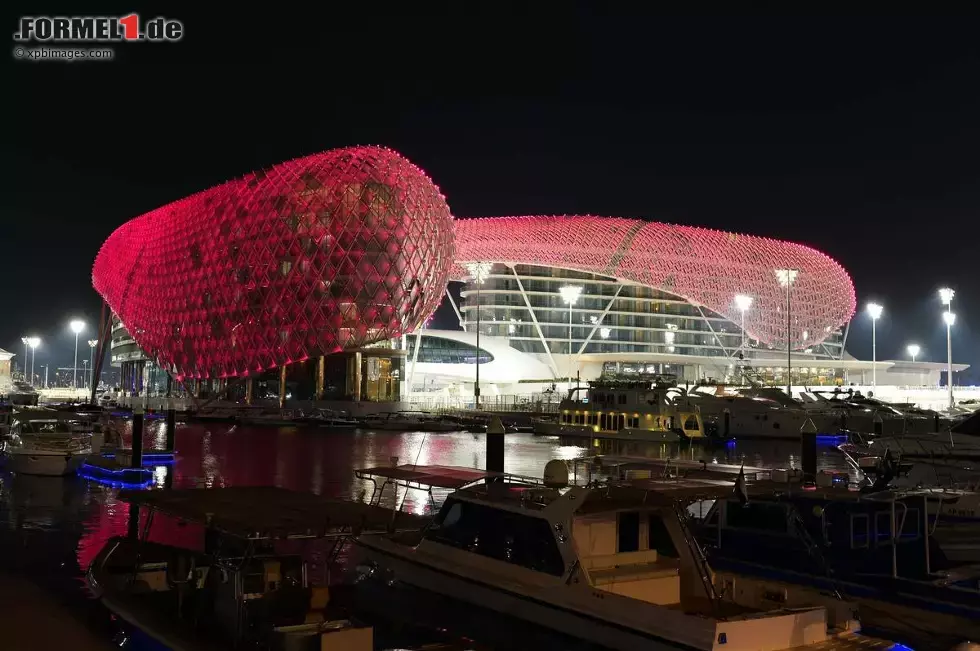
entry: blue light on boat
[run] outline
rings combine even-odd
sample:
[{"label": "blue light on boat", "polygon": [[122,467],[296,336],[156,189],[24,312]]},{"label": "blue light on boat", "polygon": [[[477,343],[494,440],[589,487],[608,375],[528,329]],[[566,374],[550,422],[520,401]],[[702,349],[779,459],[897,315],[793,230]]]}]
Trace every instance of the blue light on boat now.
[{"label": "blue light on boat", "polygon": [[[142,454],[142,459],[143,465],[166,465],[175,463],[176,452],[151,452]],[[116,452],[102,452],[101,457],[108,459],[116,459]]]},{"label": "blue light on boat", "polygon": [[815,436],[817,443],[823,445],[839,445],[848,441],[848,436],[845,434],[823,434]]},{"label": "blue light on boat", "polygon": [[154,482],[152,479],[139,483],[121,481],[88,475],[79,471],[78,476],[89,481],[113,488],[128,489],[143,489],[153,486]]},{"label": "blue light on boat", "polygon": [[885,651],[916,651],[910,647],[900,643],[895,643]]}]

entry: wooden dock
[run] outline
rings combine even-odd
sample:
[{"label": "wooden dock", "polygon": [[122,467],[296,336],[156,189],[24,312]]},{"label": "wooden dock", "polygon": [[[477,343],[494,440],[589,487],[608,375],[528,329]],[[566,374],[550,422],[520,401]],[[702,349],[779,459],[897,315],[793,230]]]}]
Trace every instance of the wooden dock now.
[{"label": "wooden dock", "polygon": [[36,651],[42,649],[70,649],[74,651],[109,651],[113,648],[109,641],[100,639],[81,622],[77,617],[39,587],[21,578],[0,574],[0,629],[2,636],[0,647],[5,651]]}]

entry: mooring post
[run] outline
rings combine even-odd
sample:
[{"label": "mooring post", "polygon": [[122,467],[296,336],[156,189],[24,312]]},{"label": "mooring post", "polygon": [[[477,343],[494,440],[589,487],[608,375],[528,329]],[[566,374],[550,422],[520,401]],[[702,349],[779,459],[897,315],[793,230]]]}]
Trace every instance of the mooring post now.
[{"label": "mooring post", "polygon": [[141,404],[137,404],[134,408],[133,412],[132,431],[132,445],[131,468],[142,468],[143,439],[143,429],[144,419],[143,408]]},{"label": "mooring post", "polygon": [[[500,417],[495,415],[492,418],[487,428],[486,439],[486,470],[490,472],[504,473],[504,451],[505,429],[501,421]],[[494,481],[495,478],[489,478],[487,482]]]},{"label": "mooring post", "polygon": [[804,485],[816,483],[817,467],[817,430],[811,418],[807,418],[802,426],[800,431],[801,437],[801,462]]},{"label": "mooring post", "polygon": [[171,452],[175,451],[175,441],[176,421],[174,403],[172,398],[168,400],[166,416],[166,440],[165,447],[166,451]]}]

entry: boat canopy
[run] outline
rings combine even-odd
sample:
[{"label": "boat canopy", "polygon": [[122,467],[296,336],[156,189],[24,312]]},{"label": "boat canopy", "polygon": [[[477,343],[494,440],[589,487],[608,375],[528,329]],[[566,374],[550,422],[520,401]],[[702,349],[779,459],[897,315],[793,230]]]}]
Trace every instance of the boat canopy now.
[{"label": "boat canopy", "polygon": [[529,483],[539,484],[541,480],[517,476],[511,474],[465,467],[403,464],[398,466],[382,466],[356,470],[355,475],[362,479],[375,479],[380,478],[419,488],[439,488],[457,490],[472,484],[491,478],[500,478],[508,481],[519,480]]},{"label": "boat canopy", "polygon": [[299,538],[318,538],[397,530],[417,530],[426,524],[427,518],[363,503],[326,498],[314,494],[275,487],[227,487],[210,489],[182,489],[158,491],[121,491],[119,498],[137,507],[144,506],[167,515],[202,524],[228,535],[250,540]]}]

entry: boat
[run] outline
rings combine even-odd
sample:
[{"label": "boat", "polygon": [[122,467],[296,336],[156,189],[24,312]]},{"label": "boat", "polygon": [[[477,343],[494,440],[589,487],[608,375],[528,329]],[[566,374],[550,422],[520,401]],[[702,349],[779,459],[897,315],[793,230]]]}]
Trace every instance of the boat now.
[{"label": "boat", "polygon": [[77,432],[72,421],[43,411],[15,412],[8,439],[3,443],[7,469],[18,474],[49,476],[60,476],[72,474],[77,470],[92,451],[91,435]]},{"label": "boat", "polygon": [[39,394],[35,388],[27,382],[14,380],[7,394],[7,400],[10,405],[27,406],[37,406],[39,399]]},{"label": "boat", "polygon": [[[144,512],[143,527],[132,517],[129,536],[110,538],[86,571],[89,589],[115,616],[166,647],[183,651],[215,651],[219,649],[319,649],[338,648],[369,651],[373,646],[373,631],[331,603],[330,586],[311,583],[306,562],[300,554],[276,552],[275,541],[319,541],[327,547],[325,558],[335,557],[341,545],[346,545],[355,530],[374,531],[421,526],[421,519],[401,513],[394,521],[391,511],[365,504],[326,499],[316,495],[272,487],[233,487],[229,488],[146,491],[124,490],[118,495],[135,513]],[[204,527],[204,549],[191,549],[148,541],[152,521],[158,516]]]},{"label": "boat", "polygon": [[[889,648],[893,643],[861,635],[852,605],[828,596],[822,605],[799,605],[792,585],[755,581],[751,590],[722,590],[732,579],[708,566],[690,529],[684,507],[691,500],[731,493],[731,482],[657,480],[564,488],[560,484],[470,469],[406,466],[361,470],[358,474],[410,486],[454,487],[431,526],[415,532],[359,535],[355,542],[361,553],[357,567],[361,583],[397,588],[403,585],[441,595],[484,610],[512,616],[608,649],[724,649]],[[767,590],[785,596],[779,603],[765,601]]]},{"label": "boat", "polygon": [[562,443],[571,445],[591,440],[598,446],[603,441],[652,442],[677,442],[705,437],[704,427],[699,410],[695,407],[680,410],[670,399],[668,394],[674,384],[646,379],[600,379],[589,383],[587,387],[573,387],[559,404],[558,418],[554,422],[536,421],[533,426],[536,434],[560,437]]},{"label": "boat", "polygon": [[911,644],[953,645],[980,637],[980,564],[959,562],[945,551],[943,533],[955,531],[958,496],[933,489],[853,489],[844,477],[820,472],[815,485],[805,485],[789,475],[744,481],[744,491],[730,493],[711,507],[698,529],[698,537],[713,568],[758,580],[777,580],[810,592],[813,600],[829,592],[857,604],[864,627],[885,632]]},{"label": "boat", "polygon": [[370,415],[362,419],[362,426],[366,429],[393,431],[453,432],[464,429],[457,420],[422,411],[400,411],[398,412],[388,412]]},{"label": "boat", "polygon": [[923,461],[980,460],[980,412],[976,412],[952,425],[948,430],[919,434],[906,434],[898,436],[882,436],[871,439],[868,443],[870,450],[883,454],[886,449],[905,458]]},{"label": "boat", "polygon": [[304,425],[339,431],[352,431],[358,427],[358,422],[350,417],[346,412],[336,412],[332,410],[320,408],[316,408],[309,414],[301,412],[299,416],[296,420]]},{"label": "boat", "polygon": [[243,425],[276,427],[299,426],[303,424],[300,419],[302,413],[284,409],[270,409],[252,408],[241,411],[238,417],[238,422]]}]

